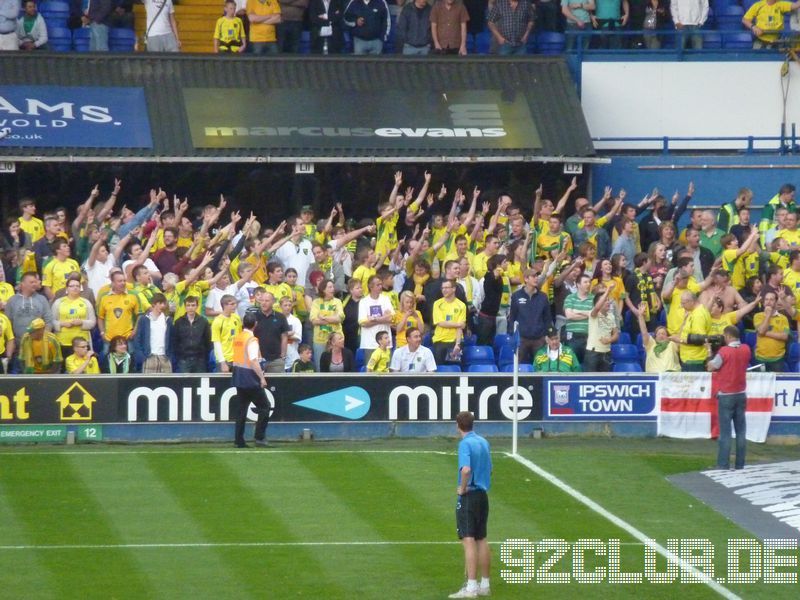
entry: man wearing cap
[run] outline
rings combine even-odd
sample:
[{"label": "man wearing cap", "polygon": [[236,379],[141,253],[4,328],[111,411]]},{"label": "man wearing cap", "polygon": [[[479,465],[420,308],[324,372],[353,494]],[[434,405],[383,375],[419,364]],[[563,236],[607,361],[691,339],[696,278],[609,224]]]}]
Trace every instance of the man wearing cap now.
[{"label": "man wearing cap", "polygon": [[60,345],[56,336],[45,329],[45,321],[40,318],[33,319],[21,341],[20,350],[20,357],[24,374],[47,374],[59,373],[61,369],[62,357]]},{"label": "man wearing cap", "polygon": [[520,343],[520,362],[530,362],[534,354],[545,344],[544,335],[548,328],[552,327],[553,320],[547,295],[539,291],[536,269],[528,268],[524,274],[524,286],[512,294],[510,302],[511,306],[508,321],[508,332],[515,332],[515,324],[519,325]]},{"label": "man wearing cap", "polygon": [[550,327],[546,333],[546,345],[539,349],[536,353],[533,360],[533,367],[536,372],[581,372],[581,367],[577,357],[571,347],[561,344],[560,335],[557,329]]}]

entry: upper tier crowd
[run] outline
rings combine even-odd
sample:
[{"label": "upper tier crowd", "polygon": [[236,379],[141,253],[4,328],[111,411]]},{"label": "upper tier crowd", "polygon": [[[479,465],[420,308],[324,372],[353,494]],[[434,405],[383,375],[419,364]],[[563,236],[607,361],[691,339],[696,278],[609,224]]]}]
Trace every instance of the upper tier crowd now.
[{"label": "upper tier crowd", "polygon": [[665,198],[656,188],[638,202],[630,202],[625,191],[608,188],[595,203],[577,195],[575,178],[560,198],[550,201],[539,186],[530,202],[503,193],[489,198],[478,189],[450,191],[426,172],[420,181],[408,182],[397,171],[392,191],[373,217],[354,224],[338,203],[317,222],[310,206],[275,226],[228,209],[222,196],[217,204],[191,207],[188,201],[155,189],[139,211],[117,205],[122,188],[119,179],[105,202],[97,185],[72,217],[64,207],[38,218],[35,199],[19,201],[20,216],[9,218],[0,240],[3,247],[0,292],[0,352],[6,372],[43,373],[228,372],[234,357],[234,341],[246,312],[254,313],[261,354],[268,372],[299,371],[351,372],[362,364],[367,371],[431,371],[444,364],[460,364],[466,346],[491,346],[506,333],[518,334],[520,362],[540,371],[606,371],[612,368],[612,349],[622,337],[640,337],[648,371],[702,370],[725,326],[738,325],[750,334],[756,360],[770,370],[784,371],[800,313],[800,234],[794,184],[784,184],[763,208],[759,223],[751,222],[752,191],[745,189],[718,210],[691,209],[687,227],[677,226],[695,195],[694,186]]},{"label": "upper tier crowd", "polygon": [[[385,0],[224,0],[218,21],[209,24],[214,52],[263,54],[290,53],[339,54],[349,52],[360,55],[396,52],[406,55],[492,53],[503,55],[523,55],[533,51],[533,33],[567,32],[566,40],[549,40],[539,50],[548,54],[575,47],[577,33],[596,31],[598,36],[580,36],[582,46],[615,49],[625,47],[658,49],[673,38],[665,32],[678,31],[681,45],[703,49],[705,36],[701,31],[712,25],[721,30],[750,30],[753,48],[768,48],[780,43],[788,20],[790,30],[800,32],[800,1],[766,0],[716,0],[711,11],[708,0],[440,0],[400,0],[396,3]],[[88,29],[88,51],[108,51],[110,28],[133,28],[132,0],[92,0],[42,3],[42,14],[51,3],[69,8],[41,15],[35,0],[0,0],[0,50],[25,50],[48,49],[48,32],[53,24],[62,36],[67,27]],[[141,48],[153,52],[179,52],[182,46],[173,0],[143,0],[146,13],[145,33]],[[134,38],[130,35],[112,50],[134,49]],[[60,36],[54,50],[71,49]],[[741,48],[742,39],[731,40],[730,47]],[[627,30],[636,33],[627,37],[616,34]]]}]

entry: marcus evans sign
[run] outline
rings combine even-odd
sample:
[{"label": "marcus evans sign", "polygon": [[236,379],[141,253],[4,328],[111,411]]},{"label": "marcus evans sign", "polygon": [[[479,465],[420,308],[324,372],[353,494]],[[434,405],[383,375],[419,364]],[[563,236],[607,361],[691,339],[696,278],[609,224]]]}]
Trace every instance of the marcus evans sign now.
[{"label": "marcus evans sign", "polygon": [[623,378],[571,377],[567,379],[548,379],[545,384],[547,397],[547,417],[552,419],[605,420],[644,420],[656,418],[656,386],[659,379],[653,375],[634,378]]},{"label": "marcus evans sign", "polygon": [[[230,384],[230,376],[106,377],[0,378],[0,424],[52,423],[199,422],[229,421],[235,416],[237,404],[236,391]],[[293,376],[270,376],[264,395],[273,408],[272,419],[276,421],[450,421],[460,410],[472,410],[480,420],[509,420],[513,418],[514,393],[510,376],[406,376],[304,377],[302,386],[298,386]],[[521,377],[518,403],[520,420],[541,420],[540,378]]]},{"label": "marcus evans sign", "polygon": [[313,91],[278,89],[264,90],[246,89],[185,88],[183,92],[194,148],[339,148],[354,145],[363,148],[386,149],[465,149],[540,148],[541,142],[524,94],[491,90],[452,91],[444,93],[390,90],[373,92],[335,91],[320,93]]},{"label": "marcus evans sign", "polygon": [[143,148],[152,148],[152,139],[143,88],[100,87],[22,86],[0,86],[0,149],[19,147]]}]

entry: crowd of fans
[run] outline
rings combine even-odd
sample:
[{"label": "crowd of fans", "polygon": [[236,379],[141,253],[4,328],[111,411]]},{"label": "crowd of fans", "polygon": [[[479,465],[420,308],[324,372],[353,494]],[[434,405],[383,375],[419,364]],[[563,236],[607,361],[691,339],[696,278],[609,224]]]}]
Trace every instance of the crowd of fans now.
[{"label": "crowd of fans", "polygon": [[519,362],[537,371],[609,371],[620,341],[637,339],[648,372],[704,369],[725,326],[739,325],[754,348],[756,360],[770,370],[784,371],[800,308],[800,235],[794,185],[786,184],[764,205],[759,223],[751,222],[752,191],[745,189],[717,211],[692,209],[687,227],[677,226],[695,194],[693,185],[669,198],[654,190],[638,202],[629,203],[626,192],[608,187],[595,204],[577,194],[575,178],[557,201],[548,200],[540,186],[530,202],[503,194],[488,199],[479,189],[450,191],[426,172],[416,192],[397,171],[391,193],[372,219],[347,220],[339,203],[317,222],[309,205],[299,215],[274,226],[227,208],[225,199],[200,207],[156,189],[139,211],[117,207],[121,180],[103,203],[97,186],[72,217],[64,207],[38,218],[34,199],[20,200],[20,216],[9,219],[0,240],[3,248],[0,290],[0,349],[4,371],[31,373],[230,372],[235,337],[248,311],[258,318],[255,330],[266,372],[430,371],[463,364],[472,349],[509,345],[511,333],[519,338]]},{"label": "crowd of fans", "polygon": [[[531,51],[532,32],[566,32],[568,37],[555,48],[574,48],[577,33],[596,31],[598,36],[580,36],[580,44],[602,48],[662,48],[670,30],[680,33],[680,43],[699,49],[705,45],[702,31],[715,19],[714,10],[721,12],[716,18],[718,29],[746,29],[752,32],[754,48],[772,47],[779,42],[785,27],[784,17],[791,14],[790,29],[800,32],[800,2],[777,0],[716,0],[711,11],[707,0],[509,0],[400,0],[396,3],[385,0],[224,0],[220,16],[212,28],[214,53],[295,54],[305,51],[318,54],[338,54],[350,51],[358,55],[398,52],[407,55],[448,54],[467,55],[469,39],[474,40],[469,53],[525,54]],[[38,12],[36,0],[0,0],[0,50],[25,50],[48,49],[48,25]],[[109,51],[109,27],[133,27],[132,5],[129,1],[95,0],[72,5],[71,26],[89,28],[89,50]],[[151,52],[179,52],[181,45],[173,0],[142,0],[146,11],[145,33],[141,48]],[[310,33],[308,46],[302,44],[304,29]],[[627,30],[636,34],[627,36],[616,35]]]}]

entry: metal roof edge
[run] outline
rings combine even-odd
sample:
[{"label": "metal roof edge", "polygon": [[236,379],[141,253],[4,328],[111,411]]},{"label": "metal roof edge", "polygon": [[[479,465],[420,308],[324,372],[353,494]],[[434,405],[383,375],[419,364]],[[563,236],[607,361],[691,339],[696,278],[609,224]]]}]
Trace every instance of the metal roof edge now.
[{"label": "metal roof edge", "polygon": [[417,156],[377,157],[373,156],[321,157],[220,156],[124,156],[120,157],[102,156],[66,155],[60,156],[4,155],[0,154],[0,160],[7,162],[32,163],[41,162],[100,163],[207,163],[211,162],[228,163],[249,163],[272,164],[301,163],[350,163],[354,162],[380,164],[409,163],[464,163],[487,162],[497,163],[514,162],[556,163],[610,164],[613,159],[604,157],[552,156],[523,155],[509,156]]}]

